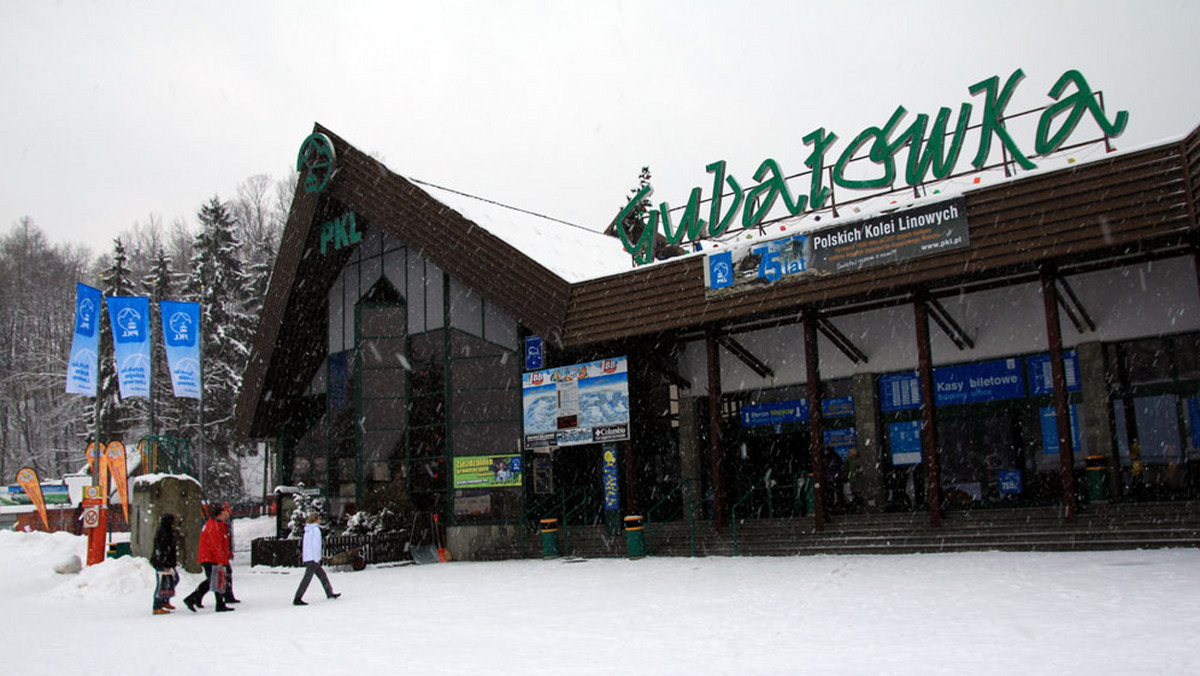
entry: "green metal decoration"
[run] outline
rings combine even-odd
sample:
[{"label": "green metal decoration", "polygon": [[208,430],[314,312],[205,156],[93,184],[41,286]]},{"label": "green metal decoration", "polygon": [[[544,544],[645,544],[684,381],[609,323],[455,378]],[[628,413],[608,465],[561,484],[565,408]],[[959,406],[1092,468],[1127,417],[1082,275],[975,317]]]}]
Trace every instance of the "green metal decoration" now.
[{"label": "green metal decoration", "polygon": [[323,133],[313,133],[305,139],[301,146],[298,156],[296,169],[304,174],[303,186],[307,193],[318,193],[325,189],[336,172],[336,154],[332,141]]}]

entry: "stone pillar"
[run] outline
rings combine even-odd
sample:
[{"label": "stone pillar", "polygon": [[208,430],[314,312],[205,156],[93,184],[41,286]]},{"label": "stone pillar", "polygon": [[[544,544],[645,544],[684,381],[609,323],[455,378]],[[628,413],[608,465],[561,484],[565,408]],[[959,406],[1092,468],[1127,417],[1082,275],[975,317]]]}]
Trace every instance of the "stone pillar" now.
[{"label": "stone pillar", "polygon": [[1112,412],[1109,393],[1108,376],[1103,347],[1101,342],[1089,342],[1076,346],[1080,373],[1084,443],[1089,455],[1102,455],[1109,458],[1110,496],[1121,496],[1119,449],[1114,442]]},{"label": "stone pillar", "polygon": [[701,515],[700,508],[703,498],[701,482],[703,455],[703,447],[701,443],[700,430],[702,418],[699,414],[700,398],[681,396],[679,402],[679,445],[681,480],[691,485],[684,498],[691,501],[689,507],[693,510],[692,517],[698,519]]},{"label": "stone pillar", "polygon": [[881,509],[886,503],[886,489],[882,468],[884,450],[882,444],[878,400],[875,395],[876,385],[876,378],[874,374],[855,374],[851,379],[851,393],[854,400],[856,439],[856,446],[861,466],[862,483],[865,487],[864,499],[869,510]]}]

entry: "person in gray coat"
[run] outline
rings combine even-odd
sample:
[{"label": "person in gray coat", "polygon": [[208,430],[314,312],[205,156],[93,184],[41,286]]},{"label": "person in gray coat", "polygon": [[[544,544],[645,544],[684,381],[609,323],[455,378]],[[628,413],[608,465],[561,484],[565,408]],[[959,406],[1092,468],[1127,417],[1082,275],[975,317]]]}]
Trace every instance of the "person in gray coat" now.
[{"label": "person in gray coat", "polygon": [[293,605],[300,606],[308,605],[303,598],[314,574],[319,578],[328,599],[337,599],[341,593],[335,593],[321,564],[322,558],[322,535],[318,523],[319,517],[315,512],[308,515],[303,536],[302,549],[302,560],[305,567],[305,573],[294,596]]}]

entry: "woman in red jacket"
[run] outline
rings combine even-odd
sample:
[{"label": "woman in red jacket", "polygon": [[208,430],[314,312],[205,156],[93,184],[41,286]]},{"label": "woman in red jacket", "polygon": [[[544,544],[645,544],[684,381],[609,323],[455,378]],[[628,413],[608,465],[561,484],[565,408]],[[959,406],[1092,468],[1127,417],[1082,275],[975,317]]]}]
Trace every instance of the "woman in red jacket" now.
[{"label": "woman in red jacket", "polygon": [[231,515],[229,508],[223,506],[216,518],[209,519],[201,531],[198,550],[198,561],[204,569],[205,578],[190,595],[184,598],[184,603],[191,612],[203,607],[202,602],[204,595],[212,588],[216,601],[216,612],[227,612],[235,609],[226,605],[225,587],[231,555],[228,522]]}]

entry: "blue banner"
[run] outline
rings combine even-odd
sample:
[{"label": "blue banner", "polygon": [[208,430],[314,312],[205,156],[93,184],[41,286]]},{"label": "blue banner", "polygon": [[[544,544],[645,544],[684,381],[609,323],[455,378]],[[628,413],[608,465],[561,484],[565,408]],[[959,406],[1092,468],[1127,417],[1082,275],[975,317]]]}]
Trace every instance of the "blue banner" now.
[{"label": "blue banner", "polygon": [[192,302],[160,301],[160,311],[163,327],[163,334],[167,358],[172,380],[175,397],[201,399],[201,375],[199,333],[199,304]]},{"label": "blue banner", "polygon": [[99,338],[98,326],[103,299],[101,290],[77,282],[77,296],[74,334],[67,373],[66,392],[91,396],[96,396],[97,385]]},{"label": "blue banner", "polygon": [[606,511],[619,511],[619,488],[617,458],[617,448],[615,444],[603,444],[603,469],[604,503]]},{"label": "blue banner", "polygon": [[149,334],[149,299],[144,297],[107,297],[107,304],[114,343],[114,353],[121,398],[140,397],[150,398],[151,356]]}]

